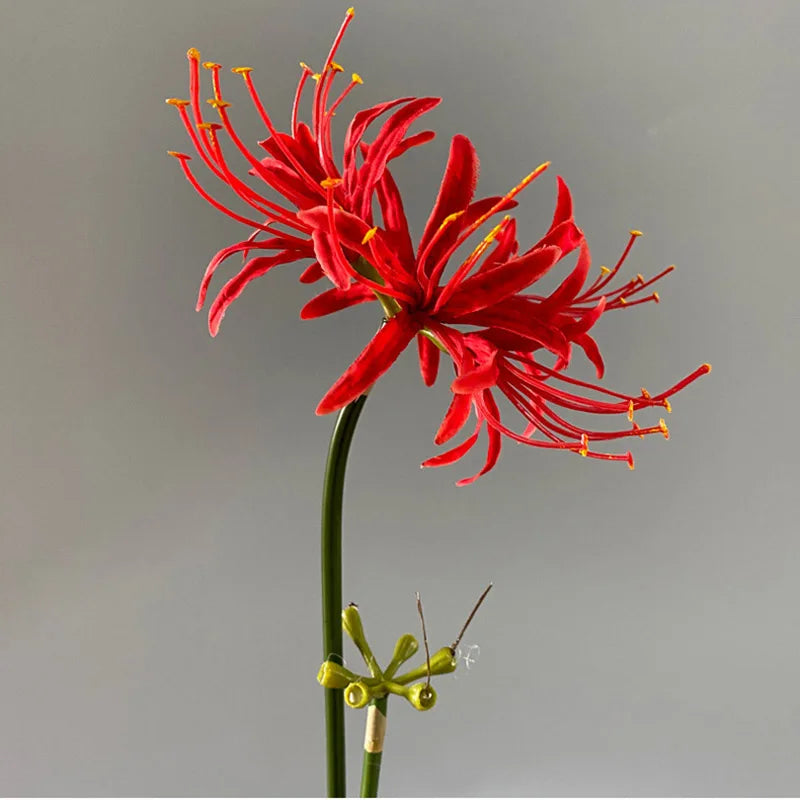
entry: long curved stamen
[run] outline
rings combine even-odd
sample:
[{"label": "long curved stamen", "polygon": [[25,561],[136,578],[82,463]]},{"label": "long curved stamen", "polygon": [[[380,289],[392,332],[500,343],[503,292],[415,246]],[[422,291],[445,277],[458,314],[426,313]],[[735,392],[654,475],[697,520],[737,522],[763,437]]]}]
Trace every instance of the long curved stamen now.
[{"label": "long curved stamen", "polygon": [[219,166],[223,171],[226,182],[243,200],[262,213],[276,221],[300,231],[307,232],[311,229],[297,220],[294,213],[263,197],[231,172],[224,157],[216,132],[221,126],[219,124],[203,123],[208,133]]},{"label": "long curved stamen", "polygon": [[[434,307],[434,312],[438,312],[447,302],[475,264],[495,240],[498,235],[508,223],[511,217],[506,215],[481,241],[443,288]],[[429,284],[427,291],[432,292],[433,284]]]},{"label": "long curved stamen", "polygon": [[352,20],[355,10],[351,7],[346,10],[345,18],[332,44],[331,48],[320,73],[321,76],[317,83],[314,94],[312,116],[312,124],[315,136],[319,139],[319,132],[318,128],[322,115],[322,93],[324,88],[325,78],[346,30]]},{"label": "long curved stamen", "polygon": [[625,261],[633,246],[637,238],[643,235],[641,231],[635,230],[630,230],[630,238],[619,259],[613,269],[609,270],[602,270],[602,274],[592,285],[588,290],[581,295],[581,299],[576,299],[576,302],[582,302],[584,297],[590,296],[594,293],[598,292],[610,282],[617,273]]},{"label": "long curved stamen", "polygon": [[426,262],[433,248],[442,238],[452,222],[453,222],[466,212],[462,210],[450,214],[444,219],[431,238],[418,259],[416,272],[418,282],[422,285],[426,285],[426,282],[433,285],[433,281],[425,276],[425,268]]},{"label": "long curved stamen", "polygon": [[275,128],[257,92],[250,75],[252,68],[246,67],[236,67],[231,70],[242,76],[252,100],[265,126],[269,131],[278,147],[287,159],[295,168],[297,172],[307,183],[309,187],[313,186],[314,190],[324,196],[324,191],[319,184],[305,169],[302,164],[288,148]]},{"label": "long curved stamen", "polygon": [[[204,121],[200,99],[200,52],[195,48],[190,48],[187,52],[187,58],[189,62],[190,84],[190,99],[193,117],[195,126],[202,124]],[[206,150],[209,157],[213,159],[209,141],[205,133],[201,133],[200,138]]]},{"label": "long curved stamen", "polygon": [[[549,167],[550,162],[544,162],[507,193],[487,211],[466,228],[460,232],[456,240],[442,255],[431,271],[429,290],[430,292],[430,285],[437,286],[448,260],[452,254],[479,227],[494,214],[498,212],[508,200],[512,199],[523,190]],[[465,273],[462,265],[450,280],[461,281]]]},{"label": "long curved stamen", "polygon": [[167,152],[178,160],[185,175],[193,187],[200,195],[204,199],[215,208],[233,219],[250,227],[269,232],[271,232],[267,225],[261,223],[242,216],[232,211],[217,201],[205,191],[199,183],[189,168],[187,163],[191,158],[190,156],[172,151]]},{"label": "long curved stamen", "polygon": [[292,108],[291,125],[292,134],[295,138],[298,133],[298,121],[299,105],[304,87],[308,79],[313,73],[313,72],[307,64],[300,62],[302,73],[296,90]]}]

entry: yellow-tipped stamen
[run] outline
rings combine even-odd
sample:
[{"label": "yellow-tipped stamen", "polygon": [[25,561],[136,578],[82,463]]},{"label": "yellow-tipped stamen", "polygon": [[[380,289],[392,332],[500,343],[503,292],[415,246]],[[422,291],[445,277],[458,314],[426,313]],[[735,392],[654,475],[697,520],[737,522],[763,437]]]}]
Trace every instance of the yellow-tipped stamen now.
[{"label": "yellow-tipped stamen", "polygon": [[317,82],[320,80],[321,76],[321,74],[319,73],[313,73],[311,76],[312,79]]},{"label": "yellow-tipped stamen", "polygon": [[606,266],[600,266],[600,270],[601,274],[605,275],[611,272],[611,269]]},{"label": "yellow-tipped stamen", "polygon": [[652,299],[657,303],[661,302],[660,301],[660,297],[657,291],[652,292]]},{"label": "yellow-tipped stamen", "polygon": [[638,237],[643,235],[643,232],[639,230],[630,230],[629,232],[631,236]]},{"label": "yellow-tipped stamen", "polygon": [[[632,427],[633,431],[639,431],[641,430],[639,425],[634,421],[632,423]],[[640,433],[637,433],[640,439],[644,439],[645,438],[644,434]]]},{"label": "yellow-tipped stamen", "polygon": [[712,368],[712,364],[705,362],[707,363],[702,364],[700,368],[705,368],[706,374],[711,372]]},{"label": "yellow-tipped stamen", "polygon": [[581,439],[581,448],[577,451],[581,456],[586,457],[589,451],[588,449],[589,441],[587,434],[582,434]]},{"label": "yellow-tipped stamen", "polygon": [[190,101],[188,100],[177,98],[167,98],[164,103],[177,107],[182,108],[190,105]]},{"label": "yellow-tipped stamen", "polygon": [[366,245],[375,235],[378,229],[377,227],[373,227],[366,232],[362,240],[361,244]]},{"label": "yellow-tipped stamen", "polygon": [[325,189],[333,188],[343,183],[341,178],[328,177],[320,181],[320,185]]},{"label": "yellow-tipped stamen", "polygon": [[633,457],[631,453],[629,451],[627,462],[630,470],[634,470],[635,469],[635,465]]},{"label": "yellow-tipped stamen", "polygon": [[359,84],[363,84],[363,80],[359,74],[354,72],[353,74],[352,72],[352,79],[353,83]]},{"label": "yellow-tipped stamen", "polygon": [[209,131],[213,131],[220,130],[223,126],[218,123],[203,122],[197,124],[196,127],[201,130]]},{"label": "yellow-tipped stamen", "polygon": [[230,107],[231,103],[218,98],[212,98],[205,101],[214,108],[219,111],[220,109]]},{"label": "yellow-tipped stamen", "polygon": [[641,273],[637,273],[636,278],[636,280],[640,283],[644,283],[645,281],[644,277]]},{"label": "yellow-tipped stamen", "polygon": [[669,415],[672,413],[672,409],[671,404],[669,400],[665,398],[663,402],[663,406]]},{"label": "yellow-tipped stamen", "polygon": [[642,387],[641,388],[641,394],[644,399],[650,399],[651,395],[646,388]]},{"label": "yellow-tipped stamen", "polygon": [[208,70],[217,69],[221,68],[221,64],[214,62],[210,61],[206,61],[202,63],[202,67]]},{"label": "yellow-tipped stamen", "polygon": [[302,61],[299,64],[303,70],[309,72],[313,72],[309,65]]},{"label": "yellow-tipped stamen", "polygon": [[662,433],[665,439],[669,439],[669,431],[665,422],[665,421],[662,417],[659,421],[658,426]]},{"label": "yellow-tipped stamen", "polygon": [[231,68],[231,72],[235,74],[239,74],[243,76],[253,71],[253,68],[248,66],[241,66],[237,67]]},{"label": "yellow-tipped stamen", "polygon": [[190,155],[176,151],[169,150],[167,153],[168,155],[181,160],[191,160],[192,157]]},{"label": "yellow-tipped stamen", "polygon": [[354,7],[349,7],[346,12],[346,15],[351,17],[354,16],[355,12]]},{"label": "yellow-tipped stamen", "polygon": [[186,54],[188,59],[198,61],[199,63],[200,57],[200,51],[193,47],[188,49]]},{"label": "yellow-tipped stamen", "polygon": [[634,401],[630,399],[628,407],[627,417],[630,422],[633,422],[634,416]]},{"label": "yellow-tipped stamen", "polygon": [[332,61],[329,66],[329,67],[332,71],[343,72],[344,68],[336,62]]},{"label": "yellow-tipped stamen", "polygon": [[620,296],[618,299],[620,303],[620,304],[625,305],[627,304],[627,302],[624,297]]}]

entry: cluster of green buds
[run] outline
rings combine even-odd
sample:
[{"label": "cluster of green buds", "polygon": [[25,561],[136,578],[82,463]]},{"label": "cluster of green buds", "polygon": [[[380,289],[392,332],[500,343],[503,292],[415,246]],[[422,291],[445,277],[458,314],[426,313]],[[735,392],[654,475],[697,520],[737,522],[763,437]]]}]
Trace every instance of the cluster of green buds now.
[{"label": "cluster of green buds", "polygon": [[418,711],[430,710],[436,703],[437,695],[430,683],[431,676],[446,674],[455,671],[457,664],[454,647],[446,646],[433,653],[421,666],[396,676],[400,667],[417,653],[420,644],[412,634],[404,634],[397,640],[392,658],[385,669],[381,669],[366,639],[358,608],[352,603],[342,611],[343,629],[350,637],[361,654],[370,672],[369,676],[358,675],[336,662],[328,660],[322,664],[317,677],[318,682],[326,688],[344,690],[344,700],[352,708],[362,708],[373,700],[392,694],[402,696]]}]

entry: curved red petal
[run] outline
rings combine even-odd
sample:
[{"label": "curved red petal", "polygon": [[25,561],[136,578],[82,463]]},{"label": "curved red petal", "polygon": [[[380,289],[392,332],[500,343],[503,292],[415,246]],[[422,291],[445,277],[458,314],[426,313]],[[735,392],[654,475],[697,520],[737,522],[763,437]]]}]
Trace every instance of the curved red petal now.
[{"label": "curved red petal", "polygon": [[422,378],[426,386],[432,386],[436,380],[440,359],[440,351],[436,345],[427,337],[419,334],[417,338],[419,359]]},{"label": "curved red petal", "polygon": [[420,327],[418,322],[407,314],[401,313],[387,321],[346,371],[333,385],[321,400],[316,410],[318,416],[338,410],[361,395],[375,383],[391,366],[417,333]]}]

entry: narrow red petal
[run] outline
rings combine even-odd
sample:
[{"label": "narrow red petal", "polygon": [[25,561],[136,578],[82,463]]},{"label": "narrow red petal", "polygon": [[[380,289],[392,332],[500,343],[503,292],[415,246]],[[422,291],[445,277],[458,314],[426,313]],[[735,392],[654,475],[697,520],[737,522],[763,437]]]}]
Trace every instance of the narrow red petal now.
[{"label": "narrow red petal", "polygon": [[242,292],[248,283],[263,275],[278,265],[294,261],[303,256],[293,251],[285,251],[277,255],[270,257],[261,257],[255,258],[246,263],[238,273],[224,285],[209,309],[209,331],[212,336],[216,336],[219,330],[220,325],[228,307]]},{"label": "narrow red petal", "polygon": [[375,294],[369,288],[354,283],[345,291],[336,288],[330,289],[314,297],[301,309],[300,318],[304,320],[318,318],[355,305],[376,300]]},{"label": "narrow red petal", "polygon": [[341,289],[346,289],[350,284],[351,279],[349,274],[343,268],[340,262],[335,256],[329,236],[324,232],[320,230],[312,230],[312,237],[315,253],[321,268],[334,285]]},{"label": "narrow red petal", "polygon": [[417,333],[420,327],[418,322],[407,314],[401,313],[387,321],[346,371],[333,385],[319,403],[315,413],[321,415],[338,410],[368,390],[391,366]]},{"label": "narrow red petal", "polygon": [[448,451],[428,459],[421,464],[423,468],[444,466],[452,464],[459,460],[474,446],[477,441],[479,433],[479,429],[472,435],[459,445]]},{"label": "narrow red petal", "polygon": [[452,139],[447,163],[436,200],[419,243],[418,254],[421,254],[446,217],[453,213],[465,210],[472,200],[477,183],[479,168],[478,156],[470,140],[465,136],[458,134]]},{"label": "narrow red petal", "polygon": [[596,342],[592,337],[587,334],[581,334],[574,337],[573,341],[582,348],[587,357],[595,367],[598,380],[603,378],[604,372],[604,363],[602,355]]},{"label": "narrow red petal", "polygon": [[445,443],[460,431],[469,419],[472,403],[472,399],[470,395],[462,394],[454,394],[449,407],[434,438],[434,444],[440,445]]},{"label": "narrow red petal", "polygon": [[299,278],[300,283],[309,284],[319,281],[326,276],[318,261],[315,261],[307,268],[301,274]]},{"label": "narrow red petal", "polygon": [[453,316],[475,312],[493,305],[523,290],[540,278],[558,261],[561,251],[555,247],[544,247],[516,258],[491,270],[478,273],[465,279],[446,302],[443,310]]},{"label": "narrow red petal", "polygon": [[440,351],[436,345],[427,337],[423,335],[418,335],[417,339],[420,368],[423,381],[426,386],[431,386],[435,383],[438,372],[440,357]]}]

